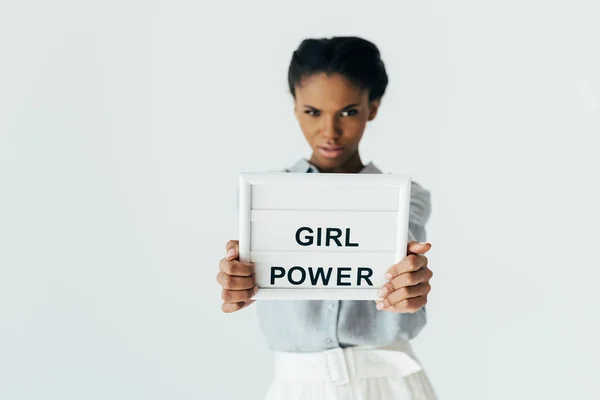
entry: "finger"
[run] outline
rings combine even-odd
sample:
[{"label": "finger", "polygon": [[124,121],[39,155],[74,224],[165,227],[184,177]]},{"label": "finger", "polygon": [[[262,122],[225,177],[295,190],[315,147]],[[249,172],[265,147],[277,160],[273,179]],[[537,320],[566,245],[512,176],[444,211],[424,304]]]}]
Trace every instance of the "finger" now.
[{"label": "finger", "polygon": [[427,296],[420,296],[417,297],[406,299],[396,304],[391,307],[384,309],[384,311],[390,311],[404,313],[414,313],[418,311],[424,307],[427,303]]},{"label": "finger", "polygon": [[255,302],[255,300],[248,300],[250,301],[246,301],[245,304],[240,308],[243,309],[247,307]]},{"label": "finger", "polygon": [[426,266],[424,266],[416,271],[403,273],[399,275],[390,281],[391,287],[394,291],[403,287],[414,286],[425,282],[429,282],[433,276],[433,272]]},{"label": "finger", "polygon": [[431,249],[431,244],[427,242],[422,242],[412,241],[408,243],[407,248],[407,253],[410,254],[423,254],[427,252]]},{"label": "finger", "polygon": [[237,260],[230,260],[222,259],[219,264],[219,269],[229,275],[236,276],[252,276],[255,271],[254,265],[250,263],[243,263]]},{"label": "finger", "polygon": [[228,313],[238,311],[247,307],[251,304],[255,302],[253,301],[245,301],[247,302],[229,303],[223,303],[221,307],[223,312]]},{"label": "finger", "polygon": [[245,290],[253,288],[255,285],[255,276],[248,277],[244,277],[236,276],[229,275],[222,271],[217,274],[217,281],[223,288],[227,290]]},{"label": "finger", "polygon": [[407,299],[419,297],[428,295],[431,290],[431,285],[427,282],[413,286],[403,287],[392,292],[377,303],[377,309],[383,309],[388,308]]},{"label": "finger", "polygon": [[426,266],[416,271],[412,272],[403,273],[398,276],[394,278],[383,286],[378,293],[378,297],[382,298],[395,291],[403,287],[414,286],[425,282],[429,282],[433,276],[433,272]]},{"label": "finger", "polygon": [[231,240],[227,242],[226,247],[226,254],[225,259],[228,260],[232,260],[237,258],[239,253],[239,241],[237,240]]},{"label": "finger", "polygon": [[221,295],[223,302],[228,303],[233,303],[249,301],[258,291],[258,287],[254,285],[254,288],[246,290],[229,290],[223,289]]},{"label": "finger", "polygon": [[396,264],[389,268],[385,276],[385,279],[390,280],[404,273],[416,271],[423,267],[428,265],[428,259],[426,256],[413,254],[409,254],[400,262]]}]

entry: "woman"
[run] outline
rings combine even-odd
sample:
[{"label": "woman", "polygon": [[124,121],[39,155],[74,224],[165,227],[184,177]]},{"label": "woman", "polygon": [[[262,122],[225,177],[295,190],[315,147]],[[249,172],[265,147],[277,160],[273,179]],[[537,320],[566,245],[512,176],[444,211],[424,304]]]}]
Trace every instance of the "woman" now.
[{"label": "woman", "polygon": [[[386,285],[380,289],[378,301],[261,301],[257,304],[260,324],[268,345],[275,355],[275,377],[267,395],[267,400],[322,399],[436,399],[427,377],[412,352],[408,341],[414,338],[426,323],[426,306],[432,273],[424,254],[432,248],[426,241],[425,226],[430,214],[430,193],[413,180],[411,190],[408,254],[400,263],[390,267]],[[375,118],[388,82],[387,74],[378,49],[373,43],[358,37],[336,37],[329,39],[305,39],[293,54],[288,73],[289,88],[294,99],[296,117],[312,152],[310,159],[301,159],[284,171],[292,173],[382,173],[373,163],[363,164],[359,152],[359,145],[367,123]],[[238,241],[231,241],[226,245],[227,253],[221,261],[217,280],[222,285],[223,311],[233,313],[254,303],[250,299],[257,290],[252,264],[238,262]]]}]

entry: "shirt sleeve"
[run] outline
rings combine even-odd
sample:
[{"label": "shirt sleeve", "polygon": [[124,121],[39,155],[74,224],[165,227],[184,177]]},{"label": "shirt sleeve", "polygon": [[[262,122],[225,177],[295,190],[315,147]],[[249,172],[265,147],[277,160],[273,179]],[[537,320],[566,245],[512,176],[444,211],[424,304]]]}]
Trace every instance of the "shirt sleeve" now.
[{"label": "shirt sleeve", "polygon": [[421,242],[427,242],[426,225],[429,220],[431,212],[431,192],[412,180],[411,185],[411,195],[409,215],[409,230],[408,234],[409,240],[415,240]]},{"label": "shirt sleeve", "polygon": [[[411,195],[409,217],[408,241],[415,240],[421,242],[427,241],[426,226],[431,213],[431,193],[419,184],[413,181],[411,184]],[[419,323],[414,327],[418,332],[424,327],[427,322],[427,306],[425,306],[416,313],[415,319],[418,317]]]}]

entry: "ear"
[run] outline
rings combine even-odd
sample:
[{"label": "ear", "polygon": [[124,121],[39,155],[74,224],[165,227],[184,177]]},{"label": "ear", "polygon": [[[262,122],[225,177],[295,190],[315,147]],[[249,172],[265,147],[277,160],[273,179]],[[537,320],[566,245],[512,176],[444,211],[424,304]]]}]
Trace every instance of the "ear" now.
[{"label": "ear", "polygon": [[378,109],[381,103],[381,99],[377,99],[375,100],[374,100],[369,103],[369,112],[368,121],[372,121],[376,116],[378,111]]},{"label": "ear", "polygon": [[294,107],[293,106],[293,111],[296,118],[297,120],[298,118],[298,105],[297,101],[295,97],[292,98],[292,99]]}]

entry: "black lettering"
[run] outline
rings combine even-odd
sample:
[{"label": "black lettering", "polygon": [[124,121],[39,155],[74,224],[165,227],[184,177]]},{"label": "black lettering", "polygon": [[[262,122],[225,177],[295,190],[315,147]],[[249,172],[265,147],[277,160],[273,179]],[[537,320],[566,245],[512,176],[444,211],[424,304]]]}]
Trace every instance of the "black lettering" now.
[{"label": "black lettering", "polygon": [[369,278],[373,275],[373,271],[371,268],[365,267],[358,267],[357,286],[361,286],[361,279],[363,279],[367,282],[369,286],[374,286]]},{"label": "black lettering", "polygon": [[357,243],[351,243],[350,240],[350,228],[346,228],[346,232],[345,245],[347,247],[358,247],[359,244]]},{"label": "black lettering", "polygon": [[317,228],[317,246],[321,246],[322,229],[322,228],[318,227],[320,228]]},{"label": "black lettering", "polygon": [[[326,231],[326,244],[324,245],[329,246],[330,244],[330,240],[333,239],[337,244],[337,246],[341,247],[342,245],[339,239],[341,237],[342,233],[341,229],[337,228],[327,228]],[[335,231],[338,235],[332,235]]]},{"label": "black lettering", "polygon": [[349,286],[352,284],[349,282],[342,282],[342,278],[350,278],[350,275],[346,274],[342,274],[343,271],[351,271],[351,268],[347,267],[338,267],[337,274],[337,282],[338,286]]},{"label": "black lettering", "polygon": [[[276,266],[272,266],[271,269],[271,285],[274,285],[275,283],[275,279],[277,278],[281,278],[285,276],[285,272],[284,268]],[[277,274],[278,271],[281,274]]]},{"label": "black lettering", "polygon": [[[291,284],[296,285],[300,285],[305,281],[306,277],[306,272],[302,267],[298,266],[293,266],[295,267],[290,268],[288,272],[288,279]],[[301,279],[298,281],[294,281],[292,277],[293,272],[297,270],[301,272]]]},{"label": "black lettering", "polygon": [[302,246],[309,246],[313,244],[313,236],[311,235],[307,235],[306,234],[305,239],[307,239],[307,241],[301,241],[300,235],[302,231],[306,231],[310,233],[311,234],[313,233],[313,230],[309,227],[302,227],[297,230],[295,238],[297,243]]},{"label": "black lettering", "polygon": [[332,268],[328,268],[327,271],[327,276],[325,276],[324,268],[320,267],[316,267],[316,272],[313,276],[313,268],[309,266],[309,274],[312,286],[313,285],[317,285],[319,280],[319,274],[325,286],[327,286],[330,279],[331,278]]}]

